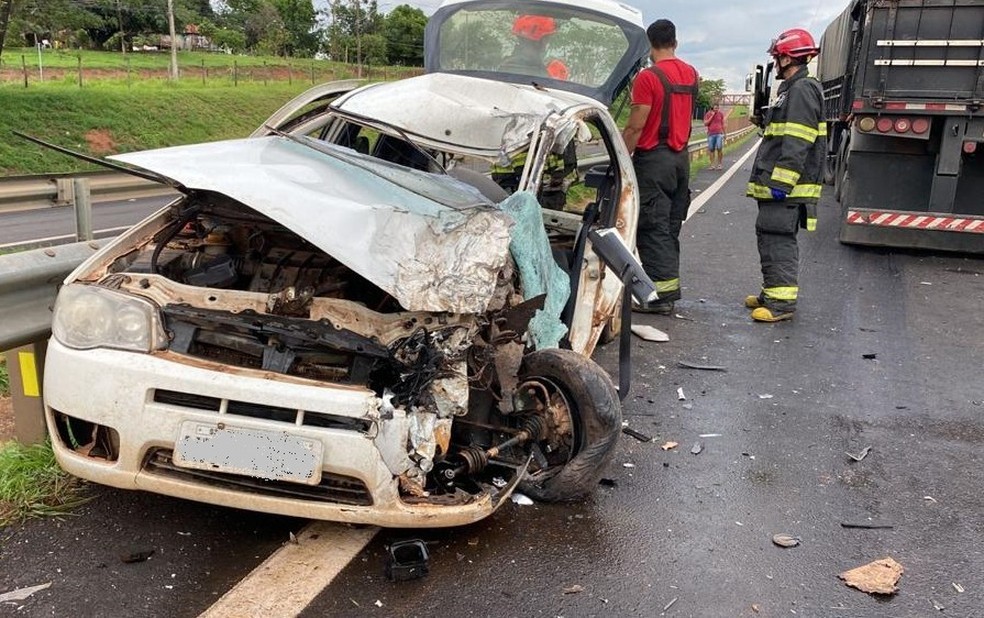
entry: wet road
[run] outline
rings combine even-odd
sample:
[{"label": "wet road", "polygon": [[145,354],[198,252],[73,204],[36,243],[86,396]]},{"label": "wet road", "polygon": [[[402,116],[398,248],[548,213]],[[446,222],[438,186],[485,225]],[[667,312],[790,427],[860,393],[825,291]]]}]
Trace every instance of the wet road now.
[{"label": "wet road", "polygon": [[[670,343],[633,342],[634,382],[623,411],[632,428],[655,438],[646,444],[624,435],[607,477],[616,482],[580,505],[508,505],[485,522],[446,531],[383,531],[301,615],[306,616],[627,616],[913,616],[976,616],[984,609],[984,501],[981,490],[984,435],[984,388],[979,384],[984,353],[984,259],[851,248],[836,243],[836,203],[824,198],[818,233],[801,235],[801,307],[795,321],[773,325],[752,324],[740,301],[760,283],[753,228],[754,206],[742,196],[747,170],[742,170],[684,226],[681,317],[642,316],[639,320],[670,333]],[[35,521],[0,533],[0,591],[52,581],[52,587],[17,605],[0,604],[0,615],[196,616],[304,523],[105,488],[75,519]],[[385,544],[411,536],[427,539],[432,556],[430,576],[417,582],[388,583],[383,575]],[[845,586],[837,574],[889,555],[905,567],[897,595],[880,599]],[[776,532],[800,537],[801,546],[783,550],[770,542]],[[123,565],[119,554],[156,549],[147,562]],[[617,350],[612,345],[596,354],[599,362],[614,371]],[[685,369],[678,361],[725,366],[726,372]],[[706,187],[721,172],[703,171],[695,186]],[[844,523],[883,524],[892,528],[845,528]],[[871,446],[868,456],[855,462],[846,455]],[[680,444],[667,452],[659,447],[669,440]]]}]

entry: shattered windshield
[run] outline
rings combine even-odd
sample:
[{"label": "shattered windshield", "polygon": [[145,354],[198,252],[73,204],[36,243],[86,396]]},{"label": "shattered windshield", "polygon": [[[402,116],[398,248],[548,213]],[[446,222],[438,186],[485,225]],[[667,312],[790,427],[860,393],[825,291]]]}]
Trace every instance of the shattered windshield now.
[{"label": "shattered windshield", "polygon": [[443,71],[488,71],[564,80],[594,88],[601,87],[612,75],[631,45],[621,26],[602,15],[588,14],[557,6],[537,9],[537,14],[530,14],[511,8],[463,8],[452,15],[441,25],[439,59]]}]

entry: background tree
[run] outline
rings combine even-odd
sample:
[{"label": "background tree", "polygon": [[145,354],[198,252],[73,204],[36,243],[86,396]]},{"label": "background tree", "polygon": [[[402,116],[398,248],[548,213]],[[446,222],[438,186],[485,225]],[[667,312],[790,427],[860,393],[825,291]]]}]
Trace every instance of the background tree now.
[{"label": "background tree", "polygon": [[386,61],[392,65],[423,66],[424,62],[423,47],[424,31],[428,19],[421,9],[412,7],[408,5],[399,5],[384,17],[382,32],[386,45]]},{"label": "background tree", "polygon": [[725,84],[723,79],[713,80],[707,80],[700,78],[697,102],[697,107],[707,110],[717,101],[721,98],[725,91]]}]

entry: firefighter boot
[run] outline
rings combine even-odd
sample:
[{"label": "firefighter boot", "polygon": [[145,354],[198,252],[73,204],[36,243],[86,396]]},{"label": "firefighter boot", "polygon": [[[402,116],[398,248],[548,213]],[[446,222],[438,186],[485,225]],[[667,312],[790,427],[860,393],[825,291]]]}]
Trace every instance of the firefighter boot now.
[{"label": "firefighter boot", "polygon": [[750,295],[745,297],[744,303],[745,307],[751,309],[755,309],[763,306],[761,299],[758,295]]},{"label": "firefighter boot", "polygon": [[754,309],[751,313],[751,318],[757,322],[777,322],[792,319],[794,315],[794,312],[788,312],[774,311],[761,306]]}]

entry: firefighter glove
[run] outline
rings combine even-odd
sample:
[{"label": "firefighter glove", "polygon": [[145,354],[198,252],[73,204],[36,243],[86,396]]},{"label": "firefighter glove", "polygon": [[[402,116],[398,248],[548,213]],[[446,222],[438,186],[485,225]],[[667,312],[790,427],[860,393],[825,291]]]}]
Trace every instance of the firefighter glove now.
[{"label": "firefighter glove", "polygon": [[787,194],[780,189],[775,188],[771,188],[772,199],[776,201],[782,201],[786,199]]}]

